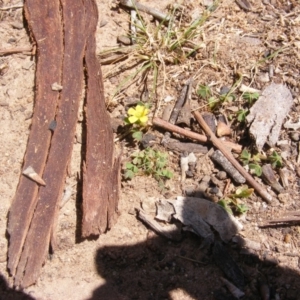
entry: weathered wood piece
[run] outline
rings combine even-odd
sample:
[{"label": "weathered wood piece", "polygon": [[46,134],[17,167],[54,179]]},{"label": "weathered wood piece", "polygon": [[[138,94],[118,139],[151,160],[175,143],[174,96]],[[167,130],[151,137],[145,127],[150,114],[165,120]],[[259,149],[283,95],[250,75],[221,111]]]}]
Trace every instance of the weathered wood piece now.
[{"label": "weathered wood piece", "polygon": [[250,128],[250,133],[254,138],[257,147],[260,151],[267,141],[271,146],[275,145],[278,139],[283,121],[289,112],[291,107],[293,103],[293,99],[292,95],[290,91],[285,85],[273,83],[266,87],[259,98],[251,108],[249,114],[246,118],[247,122],[251,123]]},{"label": "weathered wood piece", "polygon": [[229,254],[224,246],[219,242],[215,242],[213,249],[213,255],[216,265],[223,271],[227,278],[233,282],[238,288],[243,288],[245,285],[245,280],[243,272]]},{"label": "weathered wood piece", "polygon": [[176,214],[173,217],[181,221],[184,225],[189,226],[193,229],[193,231],[203,238],[208,239],[212,242],[214,241],[214,235],[209,225],[210,225],[219,233],[220,237],[223,241],[227,242],[243,227],[238,222],[219,205],[208,200],[202,198],[190,197],[184,197],[178,196],[176,201],[169,202],[174,206]]},{"label": "weathered wood piece", "polygon": [[148,225],[150,228],[158,234],[166,238],[171,240],[178,241],[181,239],[181,230],[177,230],[179,229],[174,224],[163,227],[150,216],[142,210],[138,210],[138,218]]},{"label": "weathered wood piece", "polygon": [[109,115],[106,110],[101,70],[100,65],[95,55],[96,46],[95,35],[98,17],[97,7],[94,0],[86,0],[85,3],[87,14],[89,17],[89,22],[85,32],[88,35],[85,59],[87,72],[87,91],[86,100],[87,104],[86,111],[87,136],[85,165],[83,171],[83,208],[82,231],[82,236],[87,237],[91,235],[98,235],[104,232],[113,225],[116,219],[120,185],[120,157],[114,160],[114,153],[113,132],[110,123]]},{"label": "weathered wood piece", "polygon": [[[208,142],[208,138],[204,135],[199,134],[195,132],[187,130],[178,126],[172,124],[162,119],[155,117],[153,120],[153,124],[157,126],[165,129],[174,133],[177,133],[185,137],[196,140],[197,141],[205,143]],[[242,146],[238,144],[233,143],[229,141],[223,141],[224,145],[229,148],[233,151],[237,153],[241,153],[242,149]]]},{"label": "weathered wood piece", "polygon": [[202,117],[200,113],[195,111],[194,114],[197,120],[203,129],[210,138],[211,141],[216,148],[218,148],[231,163],[241,174],[241,175],[245,177],[246,181],[251,185],[262,198],[269,203],[272,201],[272,197],[267,191],[264,187],[263,187],[257,182],[254,179],[239,163],[228,150],[225,146],[222,141],[217,138],[207,125]]},{"label": "weathered wood piece", "polygon": [[212,160],[222,167],[230,176],[236,183],[242,184],[246,182],[245,178],[239,173],[236,169],[222,153],[220,150],[217,150],[213,152],[211,156],[210,156]]},{"label": "weathered wood piece", "polygon": [[[60,33],[64,39],[64,56],[62,69],[58,71],[62,73],[62,85],[61,98],[57,108],[57,114],[56,119],[57,125],[51,141],[51,146],[43,176],[46,183],[45,187],[39,189],[38,197],[38,201],[22,251],[15,278],[15,285],[25,287],[35,283],[39,275],[40,270],[46,259],[49,248],[50,238],[53,228],[54,221],[57,215],[58,210],[67,170],[67,168],[71,155],[79,105],[80,100],[82,96],[82,85],[84,77],[83,68],[83,63],[84,52],[86,45],[86,20],[88,23],[90,16],[85,14],[85,8],[83,2],[68,0],[60,0],[63,24],[61,25],[64,30]],[[42,6],[39,2],[28,7],[29,13],[35,14],[37,9],[44,5],[50,5],[48,0]],[[42,76],[36,80],[44,80]],[[50,89],[52,82],[49,82]],[[40,22],[35,26],[40,26]]]},{"label": "weathered wood piece", "polygon": [[[27,169],[30,165],[38,174],[43,174],[44,169],[48,153],[52,133],[48,128],[51,121],[55,119],[55,115],[59,98],[59,92],[51,90],[51,84],[55,82],[61,82],[61,73],[63,54],[63,44],[62,29],[60,11],[60,2],[43,0],[38,2],[31,0],[27,0],[24,7],[25,11],[25,15],[31,32],[36,42],[38,53],[38,59],[36,71],[36,82],[35,103],[31,128],[28,141],[26,152],[24,159],[23,170]],[[15,275],[16,270],[20,257],[26,236],[38,198],[37,196],[39,185],[35,182],[21,174],[17,189],[9,212],[8,227],[8,231],[10,239],[8,253],[8,268],[11,274]]]},{"label": "weathered wood piece", "polygon": [[277,180],[274,171],[271,166],[270,164],[267,164],[262,166],[262,177],[264,181],[274,189],[277,193],[281,193],[283,190],[283,188]]}]

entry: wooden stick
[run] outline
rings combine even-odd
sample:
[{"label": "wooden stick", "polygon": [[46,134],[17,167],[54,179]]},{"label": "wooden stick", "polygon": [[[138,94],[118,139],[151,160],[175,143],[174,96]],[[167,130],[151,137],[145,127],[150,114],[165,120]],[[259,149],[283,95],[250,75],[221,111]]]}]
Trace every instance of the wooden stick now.
[{"label": "wooden stick", "polygon": [[23,8],[23,4],[18,4],[20,5],[16,5],[7,7],[0,7],[0,11],[4,11],[14,9]]},{"label": "wooden stick", "polygon": [[[172,124],[162,119],[156,117],[152,120],[153,124],[164,129],[172,132],[177,133],[183,136],[203,143],[207,143],[208,142],[208,138],[206,136],[187,130],[180,127]],[[237,153],[241,153],[242,149],[243,148],[239,145],[228,141],[223,141],[223,144],[227,147],[231,149],[235,152]]]},{"label": "wooden stick", "polygon": [[133,0],[121,0],[120,3],[122,5],[132,9],[136,9],[140,11],[144,12],[151,15],[155,18],[161,21],[169,21],[170,19],[171,18],[167,15],[153,8],[152,8],[140,3]]},{"label": "wooden stick", "polygon": [[204,120],[199,112],[195,111],[194,110],[194,115],[197,120],[203,129],[209,137],[214,146],[220,150],[224,155],[240,173],[244,176],[246,180],[266,202],[270,203],[272,200],[272,196],[257,182],[254,179],[239,163],[232,155],[225,146],[221,140],[219,140],[211,130]]},{"label": "wooden stick", "polygon": [[34,55],[33,51],[31,47],[22,47],[24,48],[20,47],[22,48],[13,48],[0,50],[0,55],[5,55],[19,53],[24,53],[28,54],[27,53],[31,55]]}]

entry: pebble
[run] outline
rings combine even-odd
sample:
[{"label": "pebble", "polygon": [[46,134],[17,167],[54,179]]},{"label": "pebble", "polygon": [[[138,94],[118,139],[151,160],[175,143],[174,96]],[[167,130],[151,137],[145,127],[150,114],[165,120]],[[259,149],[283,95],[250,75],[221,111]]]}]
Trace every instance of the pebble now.
[{"label": "pebble", "polygon": [[292,132],[290,136],[293,141],[298,142],[300,139],[300,134],[297,132]]},{"label": "pebble", "polygon": [[118,36],[117,39],[118,42],[124,45],[131,45],[131,39],[129,37],[125,36]]},{"label": "pebble", "polygon": [[223,180],[227,178],[227,176],[226,172],[222,171],[219,171],[216,176],[219,180]]}]

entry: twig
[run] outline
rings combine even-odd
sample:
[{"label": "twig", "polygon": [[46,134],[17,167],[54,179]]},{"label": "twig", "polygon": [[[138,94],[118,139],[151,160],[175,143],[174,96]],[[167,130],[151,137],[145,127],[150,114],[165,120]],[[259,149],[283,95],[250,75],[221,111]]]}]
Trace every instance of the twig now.
[{"label": "twig", "polygon": [[195,111],[196,112],[193,112],[195,117],[205,132],[209,137],[214,146],[220,150],[224,155],[240,173],[244,176],[246,180],[266,202],[270,203],[272,200],[272,196],[257,182],[254,179],[238,162],[232,155],[225,146],[222,141],[217,138],[207,125],[199,112]]},{"label": "twig", "polygon": [[186,101],[188,101],[188,97],[190,93],[191,87],[193,80],[191,77],[186,83],[183,88],[179,97],[171,114],[169,121],[171,124],[175,124],[177,120],[179,114]]},{"label": "twig", "polygon": [[157,19],[161,21],[169,21],[170,19],[170,17],[163,13],[155,9],[144,5],[138,2],[136,2],[133,0],[121,0],[120,3],[122,5],[132,9],[136,9],[140,11],[144,12],[151,15]]},{"label": "twig", "polygon": [[203,265],[207,265],[207,263],[201,262],[197,260],[192,259],[184,256],[178,255],[176,255],[176,257],[187,260],[193,262],[198,263]]},{"label": "twig", "polygon": [[8,49],[0,50],[0,55],[6,55],[10,54],[21,53],[33,55],[33,48],[25,47],[23,48],[12,48]]},{"label": "twig", "polygon": [[23,4],[20,4],[18,5],[6,7],[0,7],[0,10],[3,11],[14,9],[23,8]]},{"label": "twig", "polygon": [[[204,143],[208,142],[208,138],[206,136],[187,130],[175,125],[171,124],[168,122],[156,117],[152,120],[153,124],[164,129],[174,133],[177,133],[185,137]],[[233,150],[234,152],[239,153],[241,152],[242,148],[240,145],[227,141],[223,141],[223,144],[227,147]]]}]

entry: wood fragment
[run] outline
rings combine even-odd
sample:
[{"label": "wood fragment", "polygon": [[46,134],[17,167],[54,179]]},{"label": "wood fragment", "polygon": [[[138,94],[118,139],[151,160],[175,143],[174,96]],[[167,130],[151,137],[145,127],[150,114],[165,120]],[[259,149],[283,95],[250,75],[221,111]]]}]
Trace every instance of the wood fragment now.
[{"label": "wood fragment", "polygon": [[144,12],[151,15],[157,19],[161,21],[169,21],[169,16],[153,8],[152,8],[140,3],[133,0],[121,0],[120,3],[122,5],[127,7],[131,9],[136,9],[140,11]]},{"label": "wood fragment", "polygon": [[162,142],[162,145],[167,148],[167,149],[175,152],[179,152],[181,153],[186,152],[190,152],[206,154],[208,152],[208,148],[209,147],[194,143],[181,142],[175,139],[170,138],[164,142]]},{"label": "wood fragment", "polygon": [[214,235],[210,227],[211,226],[218,232],[220,236],[223,241],[227,242],[243,227],[219,205],[203,198],[189,197],[184,197],[178,196],[176,201],[168,201],[174,206],[176,213],[173,217],[177,219],[185,225],[191,227],[196,234],[209,241],[212,242],[214,241]]},{"label": "wood fragment", "polygon": [[118,215],[118,203],[120,188],[120,169],[121,153],[117,155],[114,148],[113,133],[109,116],[106,109],[102,76],[100,65],[95,55],[96,49],[95,33],[97,28],[98,12],[96,4],[94,0],[86,0],[85,5],[86,13],[89,17],[89,21],[84,31],[88,34],[85,57],[87,73],[87,91],[86,100],[87,104],[86,111],[87,134],[85,163],[83,171],[83,207],[82,230],[82,236],[86,237],[103,233],[114,225]]},{"label": "wood fragment", "polygon": [[234,284],[236,286],[239,288],[243,288],[245,285],[245,281],[243,272],[229,254],[225,247],[219,242],[216,241],[214,244],[213,251],[213,257],[217,266],[223,271],[227,278],[231,280]]},{"label": "wood fragment", "polygon": [[[47,183],[47,187],[39,188],[37,205],[24,243],[15,278],[15,286],[26,287],[32,285],[37,279],[48,254],[50,240],[59,209],[59,204],[67,172],[67,167],[71,156],[73,141],[77,120],[77,114],[82,93],[82,85],[84,78],[83,65],[82,65],[86,43],[86,34],[91,32],[85,30],[86,22],[89,22],[92,14],[87,18],[85,12],[85,8],[82,2],[75,2],[71,0],[56,1],[58,17],[62,12],[62,19],[63,25],[59,22],[60,27],[59,34],[62,35],[62,28],[64,28],[64,53],[65,53],[62,67],[60,71],[63,75],[62,84],[64,88],[61,93],[61,98],[57,110],[59,112],[56,117],[57,127],[53,134],[51,145],[43,177]],[[47,15],[48,11],[49,0],[44,4],[29,0],[25,2],[29,20],[33,16],[39,16],[39,11],[44,5]],[[39,21],[36,26],[41,26]],[[50,82],[61,82],[56,80]],[[42,76],[39,80],[43,80]]]},{"label": "wood fragment", "polygon": [[251,123],[249,131],[254,138],[257,147],[260,151],[267,141],[270,145],[270,146],[274,146],[278,140],[282,124],[284,119],[287,115],[290,109],[293,104],[293,99],[292,95],[290,91],[285,85],[272,83],[264,89],[261,95],[251,108],[249,114],[246,118],[247,122]]},{"label": "wood fragment", "polygon": [[46,184],[44,180],[39,176],[31,166],[29,166],[21,173],[24,175],[28,177],[40,185],[45,186]]},{"label": "wood fragment", "polygon": [[238,288],[226,279],[222,277],[221,276],[221,281],[225,284],[232,295],[237,299],[238,299],[244,296],[246,294]]},{"label": "wood fragment", "polygon": [[[175,125],[171,124],[168,122],[156,117],[156,118],[153,119],[153,124],[164,129],[172,132],[177,133],[185,137],[196,140],[197,141],[205,143],[209,141],[208,140],[206,136],[187,130]],[[233,151],[237,153],[241,153],[242,149],[242,146],[228,141],[223,141],[224,145],[229,148]]]},{"label": "wood fragment", "polygon": [[157,211],[156,215],[156,219],[167,222],[170,222],[172,218],[172,216],[175,212],[174,207],[167,201],[162,199],[156,202]]},{"label": "wood fragment", "polygon": [[214,146],[220,150],[224,155],[241,174],[241,175],[245,177],[246,180],[266,202],[270,203],[272,201],[272,197],[259,183],[255,181],[251,175],[243,168],[228,150],[224,145],[221,140],[218,139],[213,133],[207,125],[199,112],[195,111],[194,114],[197,120],[206,133],[210,138],[210,139]]},{"label": "wood fragment", "polygon": [[138,218],[144,222],[153,230],[158,234],[166,238],[171,240],[178,241],[181,239],[181,235],[176,226],[171,226],[169,225],[165,227],[163,227],[150,216],[143,211],[144,210],[139,209],[138,212]]},{"label": "wood fragment", "polygon": [[19,47],[21,48],[16,48],[4,49],[0,50],[0,55],[6,55],[20,53],[31,55],[34,55],[33,50],[33,48],[29,47]]},{"label": "wood fragment", "polygon": [[22,8],[25,6],[22,4],[17,4],[19,5],[15,5],[6,7],[0,7],[0,11],[3,11]]},{"label": "wood fragment", "polygon": [[221,166],[236,183],[242,184],[246,182],[245,178],[240,174],[237,170],[230,162],[222,153],[220,150],[215,150],[211,156],[210,156],[212,160]]},{"label": "wood fragment", "polygon": [[[59,96],[58,92],[54,94],[49,83],[61,81],[61,74],[63,55],[63,39],[61,33],[61,24],[60,5],[59,1],[42,1],[26,0],[24,9],[30,30],[36,41],[39,52],[38,61],[36,67],[36,82],[35,103],[32,123],[27,145],[26,153],[24,159],[24,169],[31,165],[37,174],[43,174],[48,154],[52,132],[48,129],[50,123],[55,117]],[[21,176],[19,182],[9,213],[8,224],[9,241],[8,258],[7,268],[14,277],[19,262],[24,243],[37,201],[38,185],[28,178]],[[45,27],[41,26],[40,22],[47,19],[51,26]],[[25,51],[24,48],[17,51],[21,52]],[[25,49],[31,51],[32,48]],[[13,49],[12,54],[17,49]],[[36,248],[34,252],[38,252]]]},{"label": "wood fragment", "polygon": [[270,164],[266,164],[262,166],[262,177],[264,181],[274,189],[277,193],[281,193],[283,190],[283,188],[277,180],[277,179],[271,165]]}]

